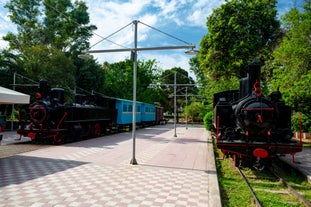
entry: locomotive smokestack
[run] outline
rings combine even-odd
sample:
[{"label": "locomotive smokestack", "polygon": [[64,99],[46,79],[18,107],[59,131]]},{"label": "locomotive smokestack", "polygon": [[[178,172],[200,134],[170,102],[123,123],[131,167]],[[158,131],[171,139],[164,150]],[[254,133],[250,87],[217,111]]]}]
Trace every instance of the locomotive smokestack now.
[{"label": "locomotive smokestack", "polygon": [[41,79],[39,84],[39,88],[38,89],[42,99],[46,99],[48,92],[48,81],[44,79]]},{"label": "locomotive smokestack", "polygon": [[240,92],[239,90],[240,99],[246,97],[250,95],[252,95],[253,89],[256,90],[257,94],[257,95],[261,94],[260,89],[260,72],[261,62],[257,60],[255,60],[245,67],[248,71],[248,76],[240,79]]},{"label": "locomotive smokestack", "polygon": [[248,72],[249,85],[248,83],[249,91],[250,94],[254,88],[255,85],[260,83],[260,74],[261,62],[258,60],[253,60],[248,66],[247,64]]}]

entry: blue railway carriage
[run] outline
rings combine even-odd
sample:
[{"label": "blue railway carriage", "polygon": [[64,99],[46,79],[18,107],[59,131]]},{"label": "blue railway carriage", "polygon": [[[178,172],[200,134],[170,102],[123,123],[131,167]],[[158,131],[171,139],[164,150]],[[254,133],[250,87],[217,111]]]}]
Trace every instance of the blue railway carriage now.
[{"label": "blue railway carriage", "polygon": [[141,104],[141,121],[143,126],[147,126],[154,125],[156,121],[156,106],[154,104],[142,103]]},{"label": "blue railway carriage", "polygon": [[[116,99],[116,108],[118,112],[117,115],[117,123],[118,129],[122,129],[128,127],[132,128],[133,114],[133,101],[122,99]],[[140,124],[141,122],[141,104],[140,102],[136,102],[136,124]]]}]

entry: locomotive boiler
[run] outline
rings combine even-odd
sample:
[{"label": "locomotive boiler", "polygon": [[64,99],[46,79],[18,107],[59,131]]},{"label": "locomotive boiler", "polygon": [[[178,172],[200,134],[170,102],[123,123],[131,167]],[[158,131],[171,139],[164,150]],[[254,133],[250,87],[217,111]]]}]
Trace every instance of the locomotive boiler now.
[{"label": "locomotive boiler", "polygon": [[248,76],[241,79],[239,90],[224,91],[213,95],[213,127],[216,138],[216,145],[222,151],[225,156],[233,157],[236,166],[252,166],[257,169],[263,169],[273,158],[277,156],[289,154],[293,156],[298,152],[302,151],[302,143],[292,139],[293,134],[291,130],[291,108],[285,104],[279,91],[273,92],[267,97],[263,96],[260,83],[260,61],[254,61],[247,66],[248,72]]}]

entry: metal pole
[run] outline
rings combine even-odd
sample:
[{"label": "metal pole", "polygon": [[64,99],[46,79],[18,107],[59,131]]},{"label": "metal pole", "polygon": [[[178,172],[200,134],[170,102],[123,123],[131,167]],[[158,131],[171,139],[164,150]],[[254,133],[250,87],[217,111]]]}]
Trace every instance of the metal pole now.
[{"label": "metal pole", "polygon": [[187,124],[188,124],[188,120],[187,119],[188,119],[188,115],[187,110],[188,112],[187,105],[187,99],[188,101],[187,96],[187,86],[186,88],[186,129],[188,129],[188,125]]},{"label": "metal pole", "polygon": [[176,130],[176,71],[174,74],[174,137],[177,137]]},{"label": "metal pole", "polygon": [[138,21],[136,20],[133,21],[133,22],[135,26],[134,43],[134,49],[132,52],[134,60],[133,61],[133,117],[132,130],[133,148],[133,152],[132,159],[130,163],[130,164],[135,165],[137,165],[138,164],[135,157],[136,133],[136,85],[137,67],[137,49],[136,51],[137,45],[137,25]]},{"label": "metal pole", "polygon": [[[14,123],[13,121],[14,115],[14,104],[12,104],[12,108],[11,119],[11,131],[15,130],[14,129],[13,127]],[[16,76],[16,72],[14,72],[13,81],[13,90],[15,91]]]}]

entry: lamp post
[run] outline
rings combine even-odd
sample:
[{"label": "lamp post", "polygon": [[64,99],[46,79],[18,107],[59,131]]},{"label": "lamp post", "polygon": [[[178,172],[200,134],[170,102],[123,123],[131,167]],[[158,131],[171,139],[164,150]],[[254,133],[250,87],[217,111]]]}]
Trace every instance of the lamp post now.
[{"label": "lamp post", "polygon": [[[130,164],[134,165],[138,164],[135,157],[136,143],[136,88],[137,66],[137,51],[163,50],[182,49],[189,49],[189,51],[186,51],[186,54],[197,54],[197,50],[194,50],[195,46],[194,44],[190,44],[182,46],[172,46],[152,47],[138,48],[137,45],[137,26],[139,22],[138,20],[134,20],[133,23],[135,27],[134,32],[134,48],[115,49],[99,50],[91,50],[85,51],[85,54],[82,54],[78,55],[78,58],[83,59],[89,59],[90,57],[91,56],[86,53],[100,53],[121,52],[126,52],[130,51],[132,53],[133,57],[133,103],[132,134],[133,145],[132,154],[132,158],[130,162]],[[175,135],[176,133],[176,126],[175,128]]]},{"label": "lamp post", "polygon": [[176,117],[177,109],[175,108],[177,108],[176,104],[177,106],[176,101],[176,72],[174,72],[174,137],[177,137],[176,130]]},{"label": "lamp post", "polygon": [[188,108],[187,110],[188,103],[188,99],[187,95],[188,97],[187,90],[187,86],[186,89],[186,129],[188,129]]},{"label": "lamp post", "polygon": [[137,20],[133,21],[133,22],[135,26],[134,39],[134,51],[132,51],[133,57],[133,111],[132,135],[133,144],[132,153],[132,158],[130,164],[135,165],[137,165],[138,164],[135,157],[136,145],[136,90],[137,82],[136,84],[137,70],[137,30],[137,25],[138,21]]}]

